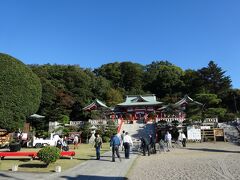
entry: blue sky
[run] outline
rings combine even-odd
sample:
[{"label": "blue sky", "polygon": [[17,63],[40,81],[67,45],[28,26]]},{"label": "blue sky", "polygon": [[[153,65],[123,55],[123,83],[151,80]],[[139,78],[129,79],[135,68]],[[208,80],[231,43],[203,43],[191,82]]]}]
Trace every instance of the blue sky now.
[{"label": "blue sky", "polygon": [[27,64],[44,64],[48,63],[65,64],[78,64],[82,67],[95,68],[107,63],[118,61],[130,61],[139,63],[144,65],[149,64],[155,60],[167,60],[184,69],[198,69],[206,66],[210,60],[214,60],[232,79],[233,88],[240,88],[240,79],[239,75],[240,61],[240,0],[234,0],[229,1],[225,0],[37,0],[1,0],[0,5],[0,52],[9,54],[19,59]]}]

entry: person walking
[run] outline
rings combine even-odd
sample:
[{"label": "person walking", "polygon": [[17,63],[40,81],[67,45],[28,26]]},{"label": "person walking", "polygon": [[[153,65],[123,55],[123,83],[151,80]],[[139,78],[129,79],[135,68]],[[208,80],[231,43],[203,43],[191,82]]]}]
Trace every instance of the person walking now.
[{"label": "person walking", "polygon": [[121,142],[122,152],[124,148],[124,147],[123,143],[124,145],[124,141],[125,131],[123,129],[121,136]]},{"label": "person walking", "polygon": [[156,154],[156,144],[154,136],[150,134],[149,136],[150,142],[150,146],[151,152],[152,154]]},{"label": "person walking", "polygon": [[126,132],[124,138],[123,142],[125,143],[123,143],[125,152],[125,158],[128,159],[129,159],[130,150],[130,146],[133,146],[133,142],[131,136],[127,133],[129,132]]},{"label": "person walking", "polygon": [[100,160],[100,148],[102,148],[102,142],[103,144],[102,139],[98,133],[95,134],[94,146],[96,150],[96,159],[99,160]]},{"label": "person walking", "polygon": [[119,139],[118,135],[113,135],[110,142],[110,146],[112,149],[112,162],[115,162],[115,152],[116,154],[120,161],[121,161],[121,158],[119,152],[119,146],[121,145],[120,141],[120,137]]},{"label": "person walking", "polygon": [[148,156],[150,156],[149,145],[149,140],[148,142],[147,138],[143,137],[140,138],[141,142],[141,147],[143,151],[143,156],[146,156],[146,150],[148,152]]},{"label": "person walking", "polygon": [[179,135],[178,139],[182,144],[183,147],[186,147],[186,137],[184,133],[182,132],[180,132]]},{"label": "person walking", "polygon": [[74,147],[74,149],[78,149],[78,147],[79,139],[77,135],[76,134],[73,141]]},{"label": "person walking", "polygon": [[165,141],[167,144],[167,152],[169,152],[171,147],[172,147],[171,140],[172,142],[172,136],[169,132],[168,130],[165,135]]}]

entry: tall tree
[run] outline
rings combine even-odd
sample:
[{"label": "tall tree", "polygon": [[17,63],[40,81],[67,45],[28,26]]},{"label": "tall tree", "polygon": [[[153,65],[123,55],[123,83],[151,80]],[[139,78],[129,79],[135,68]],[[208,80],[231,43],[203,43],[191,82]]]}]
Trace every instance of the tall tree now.
[{"label": "tall tree", "polygon": [[108,80],[112,82],[112,86],[116,88],[119,88],[120,87],[121,77],[121,73],[120,64],[119,62],[115,62],[113,63],[105,64],[101,66],[101,67],[94,70],[94,73],[98,76],[102,76],[106,78]]},{"label": "tall tree", "polygon": [[140,94],[144,91],[142,91],[143,73],[144,67],[141,65],[137,63],[128,62],[124,62],[120,63],[116,62],[114,63],[106,64],[97,69],[94,70],[97,76],[102,76],[106,78],[108,80],[112,82],[112,87],[117,88],[121,88],[123,89],[129,94],[135,93]]},{"label": "tall tree", "polygon": [[145,83],[150,83],[156,79],[159,73],[159,68],[160,70],[161,66],[173,66],[173,64],[167,61],[153,61],[152,63],[145,66],[144,69],[145,70],[144,77]]},{"label": "tall tree", "polygon": [[204,81],[201,79],[200,74],[199,72],[194,70],[188,69],[185,72],[183,78],[182,76],[183,83],[184,81],[184,86],[182,90],[182,91],[184,94],[188,94],[190,96],[195,97],[195,94],[197,94],[205,92],[205,90]]},{"label": "tall tree", "polygon": [[184,85],[182,79],[181,79],[184,74],[184,72],[181,68],[174,65],[168,62],[164,62],[160,61],[161,62],[154,62],[150,65],[147,65],[145,77],[146,75],[146,80],[150,82],[145,86],[146,90],[156,94],[159,98],[170,97],[166,99],[172,99],[170,98],[178,94],[180,95],[181,97],[181,92],[180,94],[179,93]]},{"label": "tall tree", "polygon": [[234,113],[238,114],[240,111],[240,90],[238,89],[232,89],[226,94],[228,95],[224,96],[223,101],[224,106],[227,108],[230,113]]},{"label": "tall tree", "polygon": [[139,64],[130,62],[123,62],[120,64],[121,74],[122,74],[121,79],[121,87],[125,89],[128,93],[129,92],[133,91],[134,93],[138,93],[138,94],[142,92],[142,88],[143,72],[143,66]]},{"label": "tall tree", "polygon": [[203,80],[204,86],[209,93],[217,94],[218,96],[222,97],[231,87],[231,80],[229,76],[225,76],[225,71],[223,71],[221,67],[220,67],[212,61],[210,61],[207,68],[206,66],[198,71],[200,74],[201,79]]}]

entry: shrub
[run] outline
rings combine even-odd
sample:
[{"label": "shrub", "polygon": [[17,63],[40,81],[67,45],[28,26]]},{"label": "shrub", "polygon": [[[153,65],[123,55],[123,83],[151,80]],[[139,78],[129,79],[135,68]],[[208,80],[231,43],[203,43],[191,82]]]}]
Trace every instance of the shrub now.
[{"label": "shrub", "polygon": [[110,142],[110,137],[106,136],[104,136],[102,137],[103,141],[104,142]]},{"label": "shrub", "polygon": [[45,147],[40,150],[39,151],[37,154],[37,155],[41,161],[42,161],[48,165],[51,163],[58,161],[56,160],[60,158],[60,149],[56,147],[47,146]]},{"label": "shrub", "polygon": [[24,64],[20,61],[8,55],[0,53],[0,127],[8,130],[9,131],[13,131],[23,126],[23,124],[26,118],[33,114],[38,110],[40,103],[42,91],[40,80],[37,75],[32,72],[30,68],[29,68]]}]

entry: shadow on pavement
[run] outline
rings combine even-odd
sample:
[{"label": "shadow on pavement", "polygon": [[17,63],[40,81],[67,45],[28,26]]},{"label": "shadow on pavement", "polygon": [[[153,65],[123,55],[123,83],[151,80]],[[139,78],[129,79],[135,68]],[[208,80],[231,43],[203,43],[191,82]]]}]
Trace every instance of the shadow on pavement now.
[{"label": "shadow on pavement", "polygon": [[215,152],[230,153],[240,153],[240,151],[231,151],[227,150],[215,149],[201,148],[185,148],[188,150],[202,151],[211,152]]},{"label": "shadow on pavement", "polygon": [[106,156],[108,155],[103,155],[100,157],[113,157],[110,155]]},{"label": "shadow on pavement", "polygon": [[[0,179],[5,178],[9,179],[22,180],[24,179],[16,178],[15,178],[11,176],[1,173],[0,174]],[[1,177],[2,177],[3,178],[1,178]]]},{"label": "shadow on pavement", "polygon": [[91,159],[85,158],[76,158],[74,159],[81,160],[97,160],[92,158]]},{"label": "shadow on pavement", "polygon": [[19,165],[19,167],[26,168],[45,168],[48,166],[45,164],[39,164],[29,163],[27,164],[23,164]]},{"label": "shadow on pavement", "polygon": [[8,178],[6,177],[10,178],[11,176],[6,175],[2,173],[0,173],[0,177],[5,177]]},{"label": "shadow on pavement", "polygon": [[110,177],[104,176],[94,176],[84,175],[80,175],[76,177],[62,176],[60,177],[63,178],[64,178],[68,180],[78,180],[76,179],[85,180],[128,180],[128,178],[124,177],[116,177],[108,176]]}]

